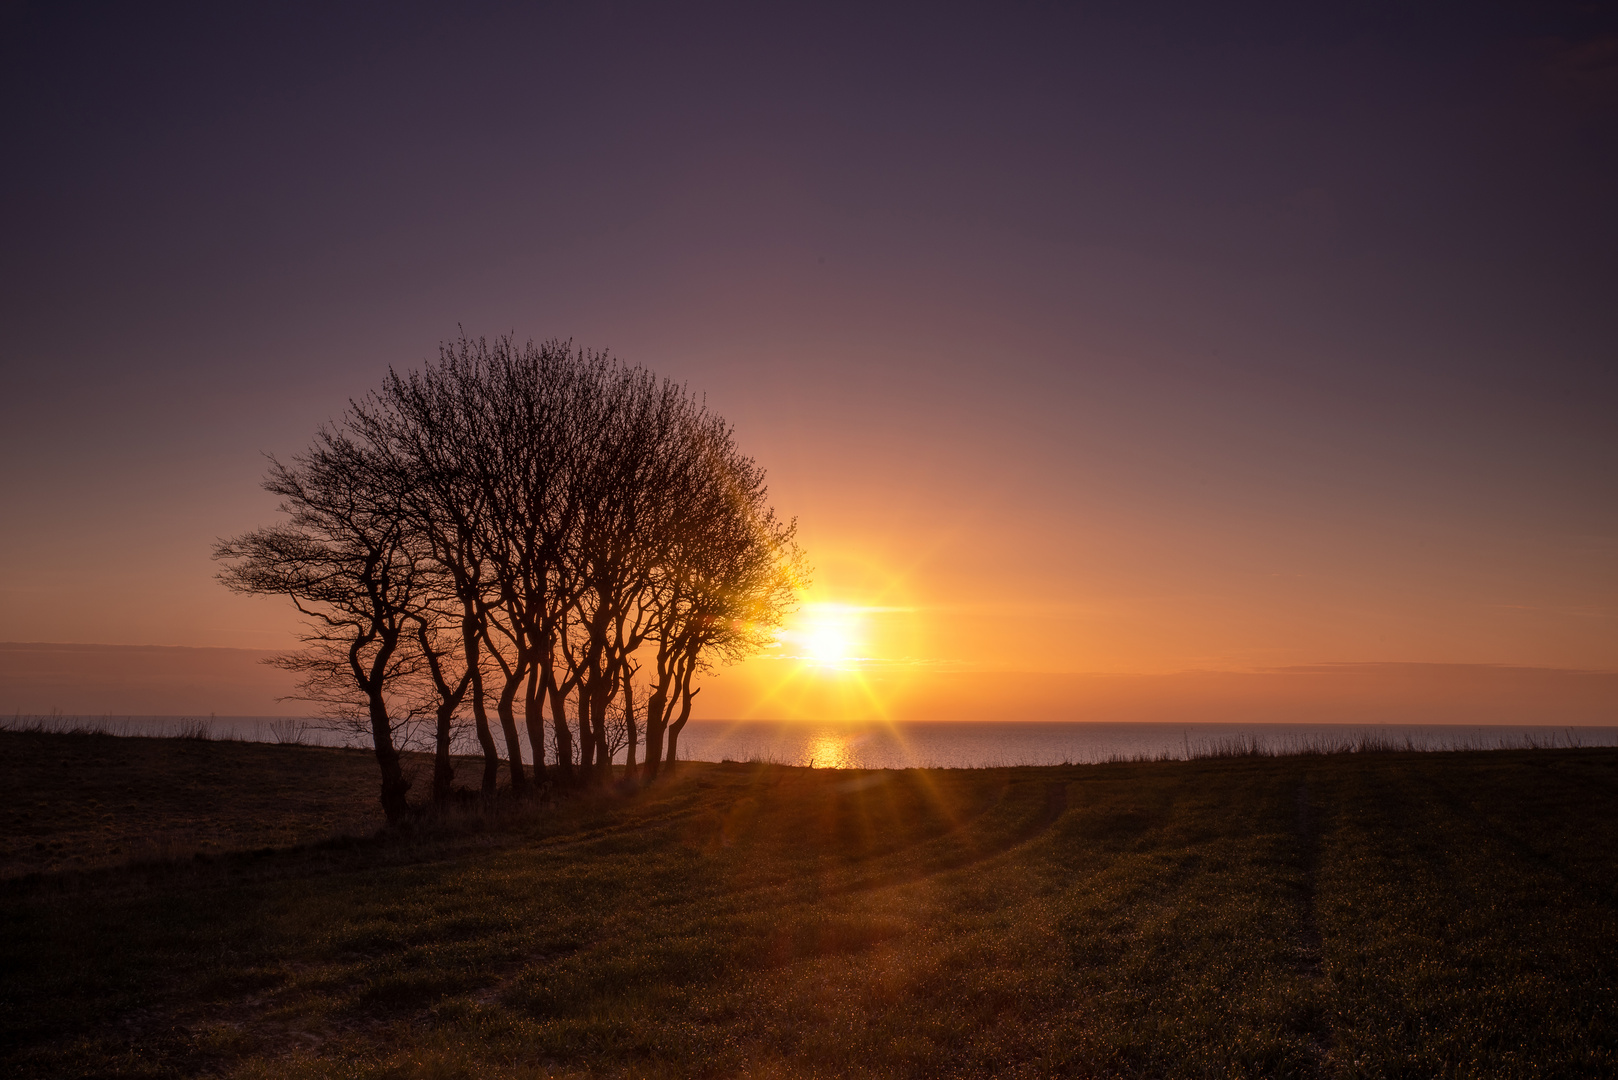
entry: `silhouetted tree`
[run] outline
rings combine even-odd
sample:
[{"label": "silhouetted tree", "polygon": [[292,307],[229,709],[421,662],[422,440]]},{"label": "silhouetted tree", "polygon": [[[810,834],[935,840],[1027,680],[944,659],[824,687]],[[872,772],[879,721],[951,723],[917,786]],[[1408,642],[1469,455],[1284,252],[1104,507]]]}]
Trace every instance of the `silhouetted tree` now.
[{"label": "silhouetted tree", "polygon": [[483,550],[490,532],[489,507],[476,456],[488,441],[478,388],[480,355],[464,338],[455,348],[444,347],[439,365],[401,376],[391,369],[380,392],[353,406],[348,421],[359,437],[388,457],[392,470],[407,477],[402,504],[413,525],[433,552],[446,600],[456,613],[462,667],[469,681],[464,694],[471,704],[476,737],[484,757],[481,787],[485,798],[495,795],[500,758],[486,711],[484,651],[486,611],[497,595]]},{"label": "silhouetted tree", "polygon": [[719,418],[703,417],[686,433],[688,452],[700,465],[683,497],[687,508],[666,550],[655,601],[656,679],[648,705],[646,778],[657,776],[660,759],[671,766],[677,759],[679,734],[688,722],[697,693],[696,677],[720,663],[733,662],[768,645],[807,580],[807,568],[795,541],[796,523],[780,521],[769,506],[763,470],[736,450],[732,430]]},{"label": "silhouetted tree", "polygon": [[486,712],[491,699],[504,739],[512,793],[521,796],[528,786],[516,716],[520,701],[537,781],[546,779],[547,706],[559,780],[607,783],[615,754],[625,751],[627,775],[655,779],[663,760],[673,761],[698,688],[697,676],[769,642],[805,579],[793,523],[779,521],[768,506],[763,470],[736,450],[732,429],[680,386],[567,343],[462,338],[419,371],[394,372],[290,468],[273,462],[268,487],[282,496],[289,522],[219,545],[226,585],[242,591],[285,593],[314,621],[303,652],[284,661],[305,675],[304,693],[340,712],[363,707],[384,772],[383,801],[392,821],[406,810],[393,728],[430,714],[435,718],[434,799],[448,799],[453,775],[449,750],[457,712],[469,704],[484,757],[483,791],[495,792],[499,753]]},{"label": "silhouetted tree", "polygon": [[279,664],[301,674],[303,699],[324,705],[336,718],[362,721],[369,732],[381,773],[381,802],[390,823],[405,817],[408,782],[403,775],[395,736],[416,717],[398,688],[417,671],[419,659],[409,648],[409,631],[421,606],[422,561],[425,555],[406,526],[396,479],[376,456],[344,434],[327,431],[319,434],[315,446],[287,465],[273,459],[264,487],[281,498],[288,521],[217,544],[214,556],[227,564],[219,576],[227,587],[242,593],[287,595],[308,620],[304,650],[280,659]]}]

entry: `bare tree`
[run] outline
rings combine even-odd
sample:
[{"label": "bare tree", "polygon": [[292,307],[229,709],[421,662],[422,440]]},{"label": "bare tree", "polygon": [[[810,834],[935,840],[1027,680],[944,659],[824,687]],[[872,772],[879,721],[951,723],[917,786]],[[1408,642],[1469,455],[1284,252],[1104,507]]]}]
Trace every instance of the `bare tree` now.
[{"label": "bare tree", "polygon": [[[380,391],[351,406],[338,433],[325,433],[293,469],[274,465],[271,480],[293,521],[219,546],[227,584],[244,591],[286,593],[318,623],[298,658],[307,694],[321,701],[362,700],[382,760],[397,753],[390,726],[429,714],[435,718],[434,799],[447,800],[453,776],[449,750],[459,708],[468,703],[484,758],[483,792],[495,792],[500,755],[487,712],[491,701],[503,736],[512,792],[521,796],[528,785],[516,716],[520,704],[537,782],[545,779],[547,742],[560,780],[608,783],[615,754],[625,751],[628,775],[656,776],[667,744],[670,762],[697,693],[696,677],[769,641],[805,577],[792,523],[779,521],[768,505],[762,470],[736,451],[731,428],[679,385],[561,341],[518,346],[510,337],[470,340],[463,336],[420,372],[390,372]],[[384,762],[384,802],[403,814],[403,781],[391,781]],[[347,668],[336,657],[353,645]]]},{"label": "bare tree", "polygon": [[484,650],[486,610],[497,597],[485,556],[490,510],[476,458],[488,441],[479,386],[487,345],[463,340],[441,350],[440,363],[402,376],[391,369],[380,392],[355,405],[348,420],[359,435],[388,455],[397,471],[411,478],[404,488],[404,504],[415,527],[432,550],[447,598],[457,615],[462,667],[469,681],[464,693],[471,705],[476,736],[484,758],[481,786],[485,798],[495,795],[500,758],[486,712]]},{"label": "bare tree", "polygon": [[314,447],[287,465],[273,459],[265,488],[280,497],[288,521],[217,544],[214,555],[227,564],[218,577],[227,587],[242,593],[287,595],[308,621],[303,651],[279,659],[280,665],[301,673],[303,698],[323,706],[336,721],[362,721],[368,729],[381,773],[381,802],[390,823],[406,817],[408,781],[403,775],[396,738],[417,716],[399,689],[417,670],[419,658],[410,651],[408,635],[421,602],[422,552],[414,547],[401,510],[398,488],[376,456],[345,435],[323,430]]},{"label": "bare tree", "polygon": [[697,410],[683,389],[639,369],[615,369],[599,397],[602,407],[588,454],[584,456],[578,473],[589,496],[583,501],[573,549],[574,574],[579,581],[576,649],[569,649],[570,667],[578,677],[581,732],[588,723],[595,745],[594,780],[604,784],[610,775],[611,759],[604,723],[610,703],[628,687],[624,670],[649,633],[655,611],[648,603],[669,535],[682,513],[680,475],[689,464],[682,457],[681,435]]},{"label": "bare tree", "polygon": [[[515,704],[521,699],[537,777],[543,777],[545,738],[543,710],[547,694],[559,709],[572,685],[567,675],[555,670],[557,642],[564,634],[574,591],[566,557],[582,492],[573,480],[578,447],[586,436],[596,374],[608,361],[558,342],[520,347],[507,338],[490,345],[479,340],[470,362],[452,372],[462,402],[476,415],[470,422],[479,433],[469,452],[471,474],[487,507],[480,553],[497,596],[484,610],[484,640],[503,677],[496,707],[509,744],[513,789],[521,791],[523,783],[515,723]],[[567,780],[572,770],[570,736],[559,726],[559,770]]]},{"label": "bare tree", "polygon": [[549,645],[567,601],[560,594],[557,548],[566,529],[567,408],[582,356],[559,344],[517,346],[510,338],[464,339],[442,349],[439,362],[403,376],[391,371],[382,391],[357,410],[366,435],[406,460],[421,478],[412,501],[460,600],[466,667],[472,674],[471,701],[485,755],[484,792],[493,794],[498,758],[485,713],[485,667],[492,671],[494,706],[505,742],[512,790],[521,795],[527,786],[516,716],[518,701],[522,703],[537,778],[544,776],[544,697],[552,682]]},{"label": "bare tree", "polygon": [[[705,418],[687,436],[694,457],[703,464],[696,490],[690,493],[690,511],[667,554],[658,609],[656,681],[648,706],[646,776],[656,778],[660,757],[670,768],[677,759],[678,736],[690,718],[698,674],[743,658],[769,645],[809,576],[795,539],[797,523],[778,519],[768,503],[764,474],[754,461],[737,453],[731,429],[718,418]],[[666,758],[661,752],[666,733]]]}]

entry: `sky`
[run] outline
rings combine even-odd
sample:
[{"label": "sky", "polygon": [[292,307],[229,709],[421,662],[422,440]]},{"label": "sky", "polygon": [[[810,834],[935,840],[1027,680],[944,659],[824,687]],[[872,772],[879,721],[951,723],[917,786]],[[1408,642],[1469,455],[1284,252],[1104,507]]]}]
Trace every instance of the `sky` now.
[{"label": "sky", "polygon": [[0,474],[0,641],[282,650],[297,626],[283,604],[229,594],[213,580],[212,542],[274,520],[263,455],[294,453],[388,369],[421,364],[458,333],[570,338],[686,383],[735,424],[740,446],[767,468],[775,507],[798,520],[815,581],[776,658],[725,673],[709,708],[759,716],[827,709],[911,716],[990,709],[1017,683],[1016,711],[1063,715],[1064,679],[1388,665],[1618,670],[1618,8],[1611,4],[1255,5],[634,5],[77,5],[10,2],[0,14]]}]

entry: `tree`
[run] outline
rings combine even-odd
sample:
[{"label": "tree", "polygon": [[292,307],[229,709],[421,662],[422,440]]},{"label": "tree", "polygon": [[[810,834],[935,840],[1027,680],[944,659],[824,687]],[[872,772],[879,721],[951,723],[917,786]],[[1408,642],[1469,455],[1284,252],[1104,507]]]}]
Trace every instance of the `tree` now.
[{"label": "tree", "polygon": [[[648,705],[645,777],[656,778],[661,760],[671,767],[677,759],[678,737],[690,718],[698,673],[713,670],[717,663],[734,662],[769,645],[808,579],[808,571],[796,541],[796,521],[780,521],[769,506],[763,469],[736,450],[732,428],[716,417],[697,417],[685,436],[690,459],[700,464],[684,496],[688,508],[665,556],[658,602],[656,680]],[[665,734],[668,740],[666,756],[661,752]]]},{"label": "tree", "polygon": [[[564,341],[518,345],[509,337],[471,340],[462,337],[419,371],[394,372],[288,468],[273,461],[267,487],[281,496],[290,521],[219,545],[225,583],[238,591],[287,594],[312,621],[303,651],[282,661],[304,674],[303,694],[350,721],[363,716],[383,768],[383,803],[392,821],[407,812],[396,736],[422,717],[434,718],[434,801],[448,800],[453,776],[448,749],[460,709],[469,704],[484,759],[482,791],[495,794],[500,753],[487,715],[491,701],[504,738],[511,791],[520,797],[528,787],[516,714],[520,702],[537,782],[547,779],[545,709],[549,708],[559,780],[608,783],[615,754],[626,750],[627,772],[654,779],[691,714],[697,676],[769,642],[806,577],[793,523],[778,520],[768,503],[763,471],[736,450],[732,429],[681,386]],[[636,759],[644,730],[644,766]]]},{"label": "tree", "polygon": [[605,373],[610,376],[599,393],[590,442],[574,473],[583,492],[575,542],[570,547],[572,576],[578,583],[574,640],[562,642],[577,683],[581,733],[588,730],[594,744],[593,780],[604,784],[610,774],[612,755],[605,723],[614,699],[626,689],[626,668],[647,637],[655,609],[648,601],[670,536],[684,512],[680,474],[690,466],[680,435],[696,411],[684,389],[641,370],[618,368]]},{"label": "tree", "polygon": [[475,734],[485,759],[481,787],[485,799],[495,796],[500,756],[488,721],[484,684],[484,646],[487,609],[496,597],[484,551],[491,513],[475,456],[487,441],[477,373],[489,350],[484,342],[470,343],[463,338],[455,347],[443,347],[439,365],[401,375],[391,368],[380,392],[352,406],[347,422],[361,438],[390,460],[394,473],[409,476],[402,503],[414,528],[430,548],[441,577],[442,590],[457,616],[462,667],[469,681],[465,693],[472,707]]},{"label": "tree", "polygon": [[327,707],[335,720],[362,723],[370,735],[381,774],[381,801],[389,823],[406,817],[408,780],[403,776],[396,739],[417,717],[397,689],[419,670],[420,657],[410,650],[409,630],[423,621],[422,588],[424,551],[407,528],[396,479],[377,456],[344,434],[322,431],[314,447],[287,465],[273,459],[265,488],[280,497],[289,521],[218,543],[213,554],[227,564],[218,577],[229,588],[242,593],[287,595],[308,621],[303,651],[279,659],[278,664],[300,673],[303,698]]}]

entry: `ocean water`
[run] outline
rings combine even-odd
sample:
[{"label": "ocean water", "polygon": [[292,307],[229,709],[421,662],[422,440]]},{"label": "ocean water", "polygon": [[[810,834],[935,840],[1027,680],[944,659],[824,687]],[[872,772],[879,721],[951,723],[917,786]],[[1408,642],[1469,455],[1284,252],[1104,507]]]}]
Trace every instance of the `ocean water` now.
[{"label": "ocean water", "polygon": [[1289,753],[1388,748],[1426,750],[1479,749],[1536,746],[1618,746],[1618,727],[1559,728],[1511,726],[1049,722],[920,722],[865,726],[826,724],[692,721],[680,738],[679,757],[700,760],[760,760],[800,766],[847,768],[970,767],[1086,763],[1138,759],[1175,759],[1245,752]]},{"label": "ocean water", "polygon": [[[756,761],[820,768],[974,767],[1098,762],[1139,759],[1175,759],[1246,752],[1289,753],[1392,748],[1430,751],[1524,747],[1618,746],[1618,727],[1050,722],[912,722],[878,725],[850,725],[833,723],[693,720],[682,733],[678,747],[681,760]],[[0,728],[39,727],[51,730],[91,730],[126,736],[191,735],[272,743],[298,741],[323,745],[366,745],[351,733],[326,728],[319,721],[272,717],[17,717],[0,722]],[[471,733],[463,732],[456,751],[477,753]]]}]

